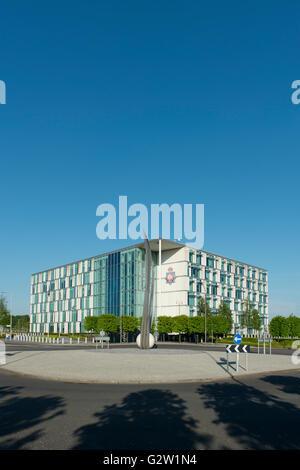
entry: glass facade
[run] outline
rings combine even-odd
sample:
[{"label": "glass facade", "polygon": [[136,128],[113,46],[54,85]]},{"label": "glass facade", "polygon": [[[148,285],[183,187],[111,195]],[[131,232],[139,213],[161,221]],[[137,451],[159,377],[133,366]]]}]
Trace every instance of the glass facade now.
[{"label": "glass facade", "polygon": [[[85,316],[97,316],[105,314],[141,316],[143,309],[145,282],[145,249],[136,248],[126,249],[102,255],[36,274],[32,275],[31,286],[31,308],[30,313],[31,331],[39,333],[47,332],[52,333],[72,333],[85,331],[83,325]],[[153,253],[153,262],[156,267],[156,253]]]}]

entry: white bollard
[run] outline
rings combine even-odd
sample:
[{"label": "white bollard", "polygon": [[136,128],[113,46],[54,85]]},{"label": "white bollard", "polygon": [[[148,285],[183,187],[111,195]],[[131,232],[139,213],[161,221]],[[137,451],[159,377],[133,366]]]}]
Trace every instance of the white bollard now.
[{"label": "white bollard", "polygon": [[85,339],[85,344],[87,344],[87,336]]},{"label": "white bollard", "polygon": [[70,344],[72,344],[72,338],[70,338]]},{"label": "white bollard", "polygon": [[77,341],[79,345],[80,343],[80,338],[78,336],[78,341]]},{"label": "white bollard", "polygon": [[64,344],[64,338],[62,338],[62,344]]}]

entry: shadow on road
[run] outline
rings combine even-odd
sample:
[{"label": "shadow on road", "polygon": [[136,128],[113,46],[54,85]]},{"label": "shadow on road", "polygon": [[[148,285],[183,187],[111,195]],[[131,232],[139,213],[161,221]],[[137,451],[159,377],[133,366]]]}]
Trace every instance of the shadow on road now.
[{"label": "shadow on road", "polygon": [[[0,449],[3,450],[13,449],[14,450],[25,448],[27,444],[41,438],[43,434],[42,424],[64,413],[63,409],[64,405],[64,401],[60,397],[54,396],[20,397],[19,395],[24,388],[19,386],[17,387],[0,387]],[[30,431],[24,437],[24,431]],[[35,427],[39,427],[39,429],[32,429]]]},{"label": "shadow on road", "polygon": [[[213,410],[217,416],[213,423],[225,425],[226,432],[237,444],[236,448],[251,449],[300,449],[299,427],[300,417],[300,409],[291,403],[282,400],[277,396],[265,390],[261,391],[257,388],[248,385],[233,377],[232,381],[203,384],[198,388],[198,392],[206,407]],[[284,386],[296,393],[297,386],[299,393],[300,379],[295,377],[286,377],[271,376],[261,379],[273,384]]]},{"label": "shadow on road", "polygon": [[271,384],[278,387],[282,392],[290,394],[295,394],[299,396],[300,398],[300,378],[292,375],[287,376],[279,375],[275,375],[271,376],[265,377],[262,380]]},{"label": "shadow on road", "polygon": [[198,435],[195,430],[197,423],[193,418],[186,416],[186,411],[185,401],[172,392],[155,389],[150,389],[127,395],[120,404],[105,407],[104,411],[95,414],[96,422],[82,427],[75,431],[74,435],[78,439],[78,443],[73,449],[103,449],[108,450],[117,449],[121,450],[162,449],[185,449],[208,448],[211,440],[210,436],[206,434]]}]

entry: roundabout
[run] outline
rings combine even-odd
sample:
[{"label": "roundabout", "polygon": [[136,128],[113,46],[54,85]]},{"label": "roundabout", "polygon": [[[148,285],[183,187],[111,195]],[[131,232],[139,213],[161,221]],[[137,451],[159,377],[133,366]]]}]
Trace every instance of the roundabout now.
[{"label": "roundabout", "polygon": [[133,384],[149,384],[190,382],[219,379],[235,376],[280,370],[299,369],[291,361],[290,356],[277,354],[270,356],[250,354],[248,372],[245,367],[241,354],[239,371],[236,373],[235,360],[235,355],[230,355],[228,371],[226,365],[226,351],[214,351],[160,348],[149,349],[129,348],[92,349],[82,349],[68,350],[67,347],[61,350],[26,349],[22,350],[14,349],[12,345],[7,354],[5,365],[0,366],[0,369],[23,375],[36,377],[41,379],[80,383]]}]

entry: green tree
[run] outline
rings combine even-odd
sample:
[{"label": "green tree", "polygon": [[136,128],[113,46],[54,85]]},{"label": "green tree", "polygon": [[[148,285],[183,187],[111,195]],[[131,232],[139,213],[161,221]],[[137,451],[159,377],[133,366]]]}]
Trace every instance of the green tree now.
[{"label": "green tree", "polygon": [[96,332],[98,329],[98,316],[88,316],[90,317],[85,317],[84,322],[84,329],[87,331],[92,331],[92,330]]},{"label": "green tree", "polygon": [[12,318],[12,328],[18,331],[23,331],[28,332],[29,330],[30,320],[29,315],[13,315]]},{"label": "green tree", "polygon": [[249,328],[251,328],[251,320],[252,310],[253,304],[251,303],[249,298],[247,298],[244,303],[244,307],[243,312],[241,316],[240,323],[242,328],[245,328],[248,336]]},{"label": "green tree", "polygon": [[174,332],[179,333],[179,342],[181,342],[181,335],[183,334],[187,334],[189,331],[189,323],[188,321],[189,317],[185,315],[179,315],[173,317],[173,328]]},{"label": "green tree", "polygon": [[218,308],[218,315],[220,315],[226,319],[223,323],[222,321],[223,327],[222,326],[223,331],[223,335],[224,333],[225,335],[231,332],[232,330],[233,322],[232,315],[231,311],[229,307],[225,301],[221,301],[221,302]]},{"label": "green tree", "polygon": [[108,333],[112,333],[120,331],[119,330],[120,322],[119,318],[112,314],[103,314],[96,318],[98,318],[97,327],[98,331],[103,330]]},{"label": "green tree", "polygon": [[254,329],[254,330],[258,332],[261,328],[261,318],[257,309],[254,309],[251,311],[250,324],[249,326]]},{"label": "green tree", "polygon": [[135,332],[138,328],[138,318],[136,317],[126,315],[122,315],[122,331],[126,333],[126,339],[127,343],[128,341],[129,332]]},{"label": "green tree", "polygon": [[4,297],[0,297],[0,325],[5,328],[10,324],[10,312],[7,307],[7,303]]},{"label": "green tree", "polygon": [[199,342],[199,335],[203,334],[204,333],[205,323],[204,317],[200,316],[195,316],[193,317],[188,317],[188,330],[190,334],[195,334],[197,343]]},{"label": "green tree", "polygon": [[207,316],[208,316],[211,314],[211,310],[207,302],[204,297],[200,297],[199,300],[198,304],[197,313],[200,316],[205,316],[205,311]]},{"label": "green tree", "polygon": [[156,327],[157,322],[156,321],[154,318],[152,324],[150,331],[153,335],[154,334]]},{"label": "green tree", "polygon": [[208,328],[208,319],[211,315],[211,310],[206,300],[206,298],[200,296],[197,308],[197,315],[205,317],[206,315],[206,321],[207,319],[206,326],[206,331]]},{"label": "green tree", "polygon": [[217,315],[211,315],[208,320],[207,325],[208,332],[212,334],[213,336],[218,335],[224,335],[228,330],[228,319],[226,316],[219,314],[215,314]]},{"label": "green tree", "polygon": [[300,337],[300,318],[297,317],[292,314],[287,318],[288,329],[289,331],[289,336],[296,338]]},{"label": "green tree", "polygon": [[163,334],[163,339],[165,342],[165,335],[170,333],[173,332],[174,321],[173,320],[174,317],[168,316],[158,316],[157,321],[157,329],[159,333]]},{"label": "green tree", "polygon": [[275,337],[285,337],[289,336],[289,323],[287,318],[279,315],[274,317],[273,317],[269,324],[269,330],[272,336]]}]

